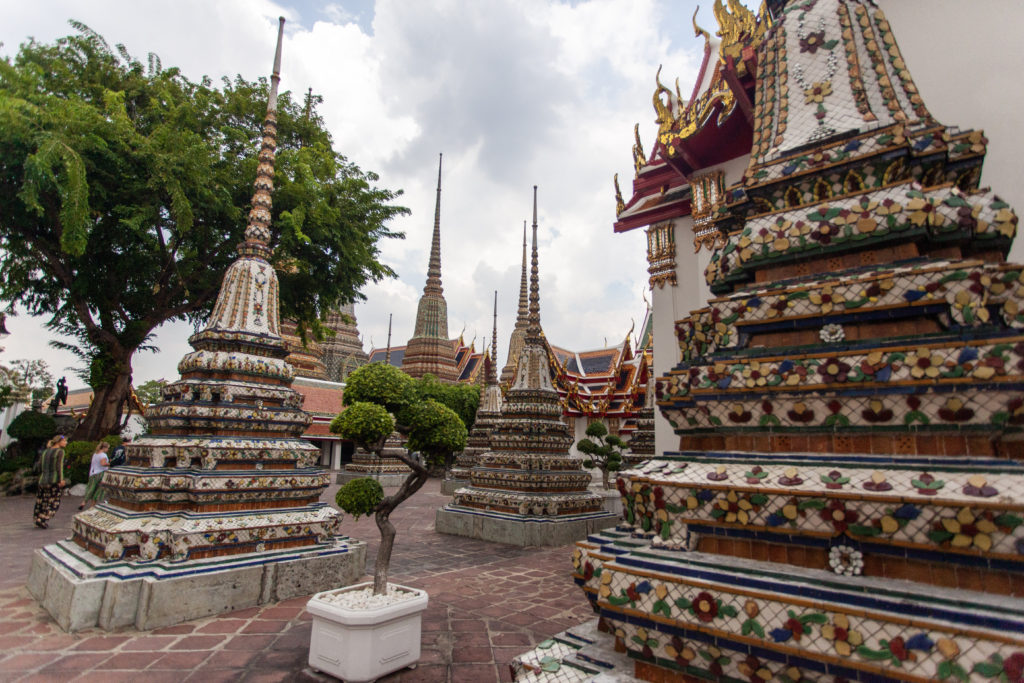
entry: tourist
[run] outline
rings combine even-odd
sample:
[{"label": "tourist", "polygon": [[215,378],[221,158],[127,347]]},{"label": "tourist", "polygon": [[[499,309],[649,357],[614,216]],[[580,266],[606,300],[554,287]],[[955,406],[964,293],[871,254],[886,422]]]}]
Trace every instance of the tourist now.
[{"label": "tourist", "polygon": [[38,481],[38,490],[33,515],[34,522],[37,527],[44,529],[48,528],[48,522],[57,511],[60,505],[62,492],[66,484],[64,477],[64,449],[67,444],[67,439],[62,435],[57,435],[48,442],[46,450],[40,457],[40,475]]},{"label": "tourist", "polygon": [[83,501],[79,506],[79,510],[89,507],[103,500],[104,492],[100,485],[104,473],[110,466],[107,454],[109,443],[101,440],[97,445],[91,460],[89,477]]},{"label": "tourist", "polygon": [[127,463],[126,450],[126,444],[130,443],[132,437],[127,435],[123,437],[123,443],[115,447],[109,459],[109,467],[116,467],[124,465]]}]

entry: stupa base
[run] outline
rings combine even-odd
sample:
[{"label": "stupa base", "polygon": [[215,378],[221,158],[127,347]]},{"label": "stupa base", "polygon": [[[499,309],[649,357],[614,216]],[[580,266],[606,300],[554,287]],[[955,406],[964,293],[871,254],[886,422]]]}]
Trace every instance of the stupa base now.
[{"label": "stupa base", "polygon": [[436,510],[435,527],[437,532],[518,546],[552,546],[565,545],[585,538],[590,534],[615,525],[618,520],[616,516],[605,511],[575,515],[554,516],[529,516],[507,513],[485,511],[452,505]]},{"label": "stupa base", "polygon": [[343,471],[338,473],[336,479],[336,483],[343,485],[353,480],[363,478],[369,478],[378,481],[382,487],[399,487],[405,481],[410,471],[407,467],[404,473],[373,472]]},{"label": "stupa base", "polygon": [[468,478],[456,478],[446,479],[441,482],[441,492],[443,495],[450,496],[458,489],[470,485],[470,480]]},{"label": "stupa base", "polygon": [[293,549],[175,562],[160,560],[149,562],[103,561],[71,541],[61,541],[35,551],[28,581],[29,591],[65,631],[71,632],[97,626],[105,630],[129,627],[146,630],[346,586],[362,578],[365,570],[365,542],[337,536],[329,543]]},{"label": "stupa base", "polygon": [[624,653],[616,652],[614,648],[614,636],[599,630],[599,618],[594,618],[550,637],[531,650],[515,657],[510,664],[513,681],[549,682],[575,681],[581,683],[595,681],[626,683],[640,680],[633,676],[634,660]]}]

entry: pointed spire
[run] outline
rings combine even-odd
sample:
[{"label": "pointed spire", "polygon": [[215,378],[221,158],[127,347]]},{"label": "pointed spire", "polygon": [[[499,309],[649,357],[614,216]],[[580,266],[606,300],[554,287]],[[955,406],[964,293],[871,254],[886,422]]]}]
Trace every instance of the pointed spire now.
[{"label": "pointed spire", "polygon": [[494,290],[493,324],[491,343],[491,356],[492,360],[487,379],[487,383],[497,383],[497,372],[496,368],[497,358],[497,290]]},{"label": "pointed spire", "polygon": [[532,238],[531,271],[527,336],[528,340],[538,340],[541,332],[540,321],[539,276],[537,238],[537,185],[534,186],[533,209]]},{"label": "pointed spire", "polygon": [[522,258],[521,278],[516,327],[520,327],[525,328],[528,314],[528,284],[527,267],[528,263],[527,258],[527,221],[523,220],[523,227]]},{"label": "pointed spire", "polygon": [[441,294],[443,291],[441,283],[440,233],[441,180],[442,162],[443,155],[439,154],[438,180],[437,185],[433,232],[430,255],[428,264],[427,281],[423,293],[434,293]]},{"label": "pointed spire", "polygon": [[389,323],[387,340],[385,360],[385,363],[390,364],[391,358],[391,344],[392,322],[392,315],[394,314],[389,313]]},{"label": "pointed spire", "polygon": [[259,161],[254,186],[255,190],[251,202],[251,208],[245,233],[245,241],[239,248],[239,256],[257,256],[268,259],[272,252],[268,247],[270,239],[270,230],[274,168],[277,126],[276,121],[278,89],[280,78],[280,72],[284,17],[279,17],[279,29],[266,114],[263,126],[261,150],[258,157]]}]

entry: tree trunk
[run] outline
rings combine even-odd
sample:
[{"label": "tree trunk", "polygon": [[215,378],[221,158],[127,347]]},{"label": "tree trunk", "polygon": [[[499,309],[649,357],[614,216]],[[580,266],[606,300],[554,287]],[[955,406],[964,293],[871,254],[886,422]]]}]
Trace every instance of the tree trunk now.
[{"label": "tree trunk", "polygon": [[601,468],[603,488],[607,490],[611,488],[609,477],[609,471],[605,468]]},{"label": "tree trunk", "polygon": [[94,396],[86,416],[79,424],[71,436],[71,440],[83,440],[94,441],[120,431],[120,421],[122,410],[129,393],[132,378],[130,360],[132,354],[127,352],[117,365],[119,369],[109,384],[94,391]]},{"label": "tree trunk", "polygon": [[387,592],[389,567],[396,531],[389,518],[391,513],[403,502],[419,490],[428,479],[428,473],[426,468],[405,454],[397,454],[399,458],[412,469],[395,494],[384,498],[378,505],[375,511],[375,520],[380,533],[380,543],[375,564],[373,594],[379,595]]}]

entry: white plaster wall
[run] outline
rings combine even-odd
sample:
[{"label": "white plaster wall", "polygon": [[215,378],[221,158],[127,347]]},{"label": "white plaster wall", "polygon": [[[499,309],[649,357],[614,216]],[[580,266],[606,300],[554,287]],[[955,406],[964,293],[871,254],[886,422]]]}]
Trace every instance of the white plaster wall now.
[{"label": "white plaster wall", "polygon": [[[940,123],[965,129],[983,129],[989,140],[988,151],[983,169],[982,186],[989,186],[1019,213],[1024,212],[1024,110],[1024,90],[1020,86],[1021,71],[1024,66],[1024,46],[1019,35],[1024,24],[1024,1],[1011,0],[876,0],[887,17],[909,69],[930,112]],[[1009,256],[1010,261],[1024,262],[1024,240],[1017,238]]]},{"label": "white plaster wall", "polygon": [[[712,295],[704,279],[704,273],[712,254],[706,247],[695,253],[693,247],[693,218],[686,217],[675,220],[676,266],[677,285],[673,286],[655,287],[652,293],[652,301],[654,313],[654,365],[656,378],[663,376],[680,361],[680,353],[675,328],[675,322],[689,317],[692,311],[703,308]],[[676,451],[679,446],[679,439],[666,419],[656,410],[655,419],[655,452]],[[725,171],[725,184],[727,188],[741,177],[749,162],[749,155],[745,155],[722,164],[702,169],[701,173],[720,170]]]},{"label": "white plaster wall", "polygon": [[28,404],[24,403],[16,402],[0,412],[0,441],[0,449],[7,448],[5,447],[14,440],[7,435],[7,428],[16,416],[29,408]]}]

